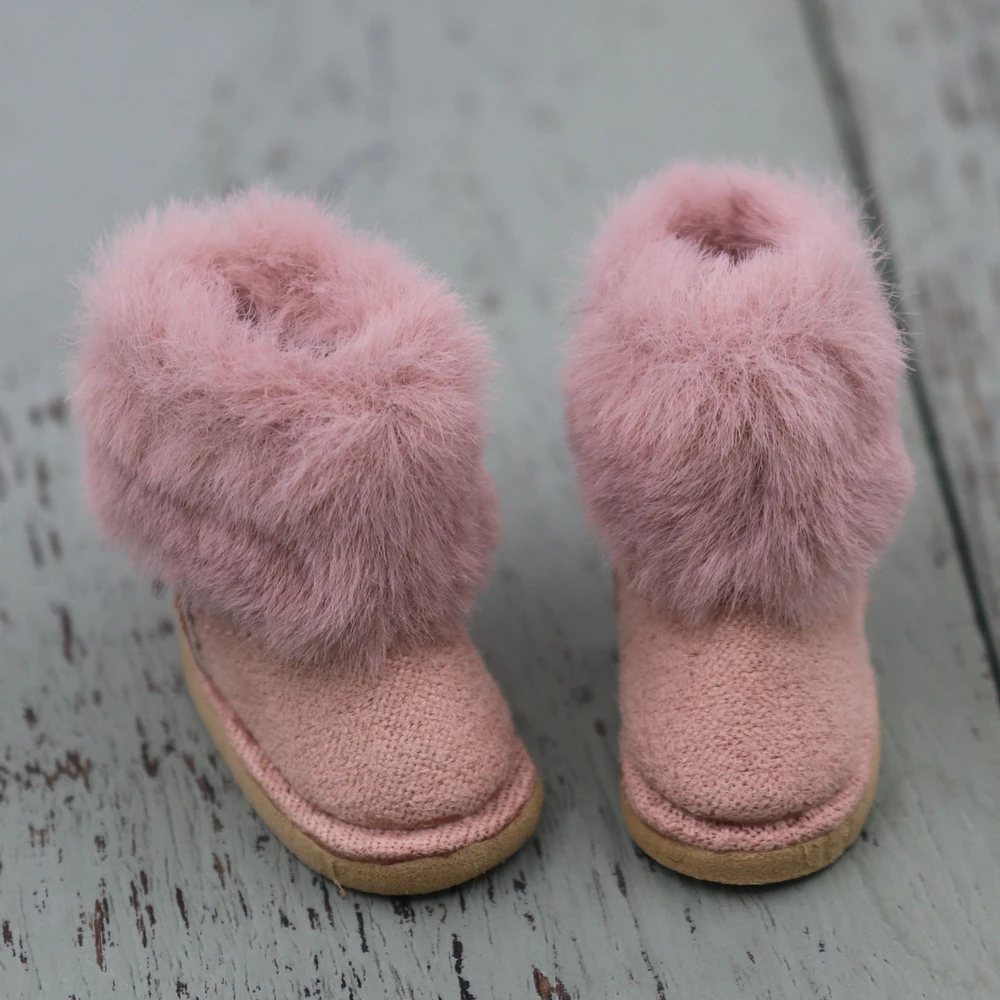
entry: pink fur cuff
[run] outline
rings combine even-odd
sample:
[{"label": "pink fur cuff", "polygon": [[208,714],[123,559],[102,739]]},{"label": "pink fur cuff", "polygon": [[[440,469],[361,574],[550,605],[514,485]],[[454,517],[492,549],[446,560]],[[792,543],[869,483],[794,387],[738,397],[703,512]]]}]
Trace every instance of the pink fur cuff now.
[{"label": "pink fur cuff", "polygon": [[854,209],[842,195],[747,169],[682,166],[650,180],[614,208],[593,248],[580,322],[572,340],[566,379],[568,427],[585,502],[623,580],[660,609],[697,621],[724,610],[747,609],[803,626],[848,601],[849,595],[894,536],[912,488],[912,475],[898,423],[897,405],[906,356],[873,266],[874,246],[861,235]]},{"label": "pink fur cuff", "polygon": [[361,237],[311,201],[257,191],[197,207],[176,203],[123,229],[99,251],[92,273],[84,280],[83,332],[74,399],[83,432],[86,492],[104,530],[149,570],[207,609],[226,613],[257,640],[287,658],[327,656],[349,664],[378,662],[389,648],[428,642],[457,629],[488,572],[498,533],[493,488],[482,468],[483,430],[482,394],[490,363],[487,344],[452,294],[390,246]]}]

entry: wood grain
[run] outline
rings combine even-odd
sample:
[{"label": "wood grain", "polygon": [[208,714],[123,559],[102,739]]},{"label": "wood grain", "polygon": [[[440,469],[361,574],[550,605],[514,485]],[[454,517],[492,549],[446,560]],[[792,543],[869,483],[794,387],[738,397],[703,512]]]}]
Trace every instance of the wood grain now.
[{"label": "wood grain", "polygon": [[[123,1],[63,2],[6,9],[0,40],[0,90],[0,190],[6,191],[0,247],[0,993],[20,997],[485,998],[972,998],[997,997],[1000,713],[916,414],[908,399],[904,417],[921,484],[901,538],[876,579],[869,624],[885,719],[883,781],[861,841],[829,871],[763,892],[699,884],[657,868],[630,845],[617,803],[615,640],[609,576],[580,516],[562,431],[556,372],[578,253],[609,193],[675,156],[738,157],[840,172],[837,138],[792,0],[676,4],[506,0],[469,5],[428,0],[385,8],[354,3],[136,5]],[[473,627],[548,787],[538,835],[504,867],[458,890],[420,899],[343,895],[304,868],[267,833],[231,780],[184,693],[169,602],[102,545],[81,506],[76,436],[64,395],[62,336],[74,305],[67,278],[101,229],[155,199],[224,189],[269,175],[284,188],[319,190],[346,202],[356,220],[404,242],[460,286],[496,338],[501,359],[490,461],[501,491],[506,533],[497,572]]]},{"label": "wood grain", "polygon": [[996,420],[1000,409],[1000,84],[1000,7],[990,2],[949,3],[944,0],[891,0],[877,4],[851,0],[829,4],[822,15],[834,68],[843,83],[845,123],[855,149],[855,168],[872,193],[893,250],[894,271],[907,320],[913,331],[916,358],[944,468],[954,491],[962,545],[995,651],[1000,640],[1000,436]]}]

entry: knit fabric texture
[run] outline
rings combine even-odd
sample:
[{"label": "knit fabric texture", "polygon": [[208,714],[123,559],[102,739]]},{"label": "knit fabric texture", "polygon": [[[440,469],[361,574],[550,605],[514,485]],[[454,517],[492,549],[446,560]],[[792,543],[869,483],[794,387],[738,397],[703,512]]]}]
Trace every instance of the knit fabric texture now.
[{"label": "knit fabric texture", "polygon": [[204,607],[227,615],[277,655],[359,669],[380,664],[391,648],[420,648],[456,631],[488,574],[498,532],[494,490],[483,468],[483,390],[490,366],[487,343],[453,294],[395,248],[352,232],[344,222],[309,200],[256,191],[198,205],[174,203],[124,227],[99,249],[84,283],[80,349],[73,400],[83,436],[85,493],[106,535],[125,546],[141,567]]},{"label": "knit fabric texture", "polygon": [[805,841],[834,829],[850,815],[863,797],[877,759],[879,723],[875,683],[863,630],[864,590],[857,591],[848,609],[804,630],[741,615],[725,616],[697,627],[659,613],[649,602],[624,587],[619,590],[621,734],[622,779],[629,802],[646,823],[665,836],[713,850],[768,850]]},{"label": "knit fabric texture", "polygon": [[532,795],[537,777],[532,761],[514,733],[509,710],[502,695],[464,634],[420,654],[410,653],[391,658],[383,670],[367,678],[335,672],[311,663],[276,663],[271,655],[224,618],[182,607],[182,625],[201,674],[199,681],[223,723],[227,737],[249,771],[286,817],[338,856],[386,863],[449,853],[497,834],[515,819]]}]

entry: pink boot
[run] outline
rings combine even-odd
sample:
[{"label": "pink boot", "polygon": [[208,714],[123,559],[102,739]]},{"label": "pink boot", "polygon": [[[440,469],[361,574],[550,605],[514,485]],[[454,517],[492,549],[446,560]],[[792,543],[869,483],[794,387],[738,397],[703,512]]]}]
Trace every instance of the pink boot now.
[{"label": "pink boot", "polygon": [[196,706],[241,787],[267,824],[304,863],[345,886],[387,894],[430,892],[467,880],[506,859],[532,835],[543,796],[534,766],[514,731],[508,706],[467,637],[464,619],[487,575],[498,532],[493,488],[482,466],[482,391],[489,364],[486,342],[443,286],[385,244],[368,242],[309,201],[254,193],[197,208],[176,204],[125,229],[101,252],[84,292],[84,336],[74,397],[84,436],[86,492],[105,532],[148,571],[176,588],[186,677]]},{"label": "pink boot", "polygon": [[568,366],[566,411],[585,505],[615,564],[619,608],[622,794],[627,825],[637,844],[662,864],[698,878],[731,883],[766,883],[805,875],[833,862],[859,833],[874,795],[879,757],[877,694],[863,629],[867,573],[894,536],[913,485],[896,415],[905,353],[873,268],[874,249],[860,234],[855,215],[843,196],[747,169],[677,168],[643,185],[614,209],[593,249],[586,295]]}]

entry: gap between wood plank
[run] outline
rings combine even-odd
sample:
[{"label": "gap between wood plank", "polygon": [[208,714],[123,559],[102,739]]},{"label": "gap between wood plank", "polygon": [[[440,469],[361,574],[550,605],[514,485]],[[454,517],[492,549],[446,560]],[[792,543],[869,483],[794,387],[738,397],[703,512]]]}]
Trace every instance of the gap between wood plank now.
[{"label": "gap between wood plank", "polygon": [[[871,229],[880,236],[886,251],[879,263],[880,273],[891,289],[890,301],[896,322],[908,346],[912,344],[912,334],[903,314],[899,280],[892,254],[892,242],[873,182],[859,122],[852,103],[848,82],[834,47],[826,0],[799,0],[807,37],[830,108],[831,116],[847,167],[850,182],[863,199]],[[909,379],[921,427],[941,494],[964,581],[972,607],[975,624],[983,642],[997,697],[1000,705],[1000,655],[994,642],[981,590],[976,575],[967,534],[947,464],[932,405],[915,352],[911,351],[911,373]]]}]

